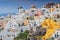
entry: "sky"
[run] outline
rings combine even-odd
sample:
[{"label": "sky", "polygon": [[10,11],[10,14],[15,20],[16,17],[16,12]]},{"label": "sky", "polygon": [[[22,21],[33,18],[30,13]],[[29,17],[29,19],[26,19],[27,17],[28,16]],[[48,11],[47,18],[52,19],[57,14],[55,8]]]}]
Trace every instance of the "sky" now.
[{"label": "sky", "polygon": [[37,8],[41,8],[42,6],[48,3],[53,3],[51,2],[56,3],[60,3],[60,0],[0,0],[0,16],[3,16],[9,14],[7,13],[16,14],[18,11],[18,7],[21,6],[25,9],[28,9],[32,6],[30,5],[36,5]]}]

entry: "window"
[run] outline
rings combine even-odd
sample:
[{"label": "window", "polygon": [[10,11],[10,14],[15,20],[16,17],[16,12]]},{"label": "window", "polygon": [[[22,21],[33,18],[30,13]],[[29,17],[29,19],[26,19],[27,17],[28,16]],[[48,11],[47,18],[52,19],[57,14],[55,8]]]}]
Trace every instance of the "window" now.
[{"label": "window", "polygon": [[45,11],[45,9],[42,10]]},{"label": "window", "polygon": [[20,27],[21,26],[18,22],[18,26]]},{"label": "window", "polygon": [[27,16],[27,21],[29,19]]},{"label": "window", "polygon": [[60,15],[58,13],[57,18],[60,18]]},{"label": "window", "polygon": [[55,7],[58,8],[58,7],[59,6]]},{"label": "window", "polygon": [[45,13],[50,13],[48,11]]},{"label": "window", "polygon": [[0,26],[1,28],[1,24]]},{"label": "window", "polygon": [[34,20],[34,16],[30,16],[30,20]]},{"label": "window", "polygon": [[10,25],[10,27],[11,27],[11,26]]},{"label": "window", "polygon": [[24,23],[22,23],[22,26],[24,26]]},{"label": "window", "polygon": [[23,32],[23,29],[21,29],[21,32]]},{"label": "window", "polygon": [[6,35],[9,37],[10,37],[10,35]]},{"label": "window", "polygon": [[30,40],[30,38],[26,39],[29,40]]},{"label": "window", "polygon": [[34,24],[35,27],[37,25],[35,21]]},{"label": "window", "polygon": [[34,10],[30,11],[32,12],[36,11]]},{"label": "window", "polygon": [[56,11],[59,12],[59,10]]},{"label": "window", "polygon": [[11,30],[8,30],[9,33]]}]

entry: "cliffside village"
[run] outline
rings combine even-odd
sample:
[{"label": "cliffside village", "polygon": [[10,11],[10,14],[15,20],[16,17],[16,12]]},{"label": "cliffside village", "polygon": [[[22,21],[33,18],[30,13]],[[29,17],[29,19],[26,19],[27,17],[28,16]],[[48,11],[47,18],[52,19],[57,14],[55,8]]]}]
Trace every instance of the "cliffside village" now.
[{"label": "cliffside village", "polygon": [[[27,30],[29,31],[29,33],[27,37],[28,40],[39,40],[41,39],[37,38],[37,35],[43,35],[42,40],[47,40],[47,38],[53,37],[54,39],[55,40],[59,40],[60,36],[60,3],[57,4],[53,3],[49,3],[45,5],[41,8],[38,8],[34,5],[33,5],[28,9],[23,9],[23,7],[18,7],[18,13],[16,13],[16,15],[9,14],[6,16],[1,16],[0,19],[0,40],[14,40],[14,38],[18,36],[18,34]],[[33,36],[35,37],[30,37]],[[57,35],[57,36],[56,37],[56,35]],[[37,39],[34,39],[35,38]]]}]

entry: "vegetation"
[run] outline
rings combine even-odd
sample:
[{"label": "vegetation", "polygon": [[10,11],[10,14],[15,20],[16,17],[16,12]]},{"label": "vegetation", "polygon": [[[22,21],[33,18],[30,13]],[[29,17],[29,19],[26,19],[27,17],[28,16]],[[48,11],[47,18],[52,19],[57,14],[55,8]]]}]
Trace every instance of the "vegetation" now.
[{"label": "vegetation", "polygon": [[16,40],[27,40],[28,31],[25,31],[25,32],[18,34],[19,35],[15,38],[13,39]]},{"label": "vegetation", "polygon": [[46,39],[48,40],[54,40],[54,38],[52,37],[50,38]]}]

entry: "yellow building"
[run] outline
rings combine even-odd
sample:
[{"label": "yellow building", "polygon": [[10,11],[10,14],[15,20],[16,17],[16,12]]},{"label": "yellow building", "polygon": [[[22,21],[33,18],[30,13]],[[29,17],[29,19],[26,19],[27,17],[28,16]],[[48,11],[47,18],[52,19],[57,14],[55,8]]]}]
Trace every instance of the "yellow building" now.
[{"label": "yellow building", "polygon": [[24,19],[23,22],[25,26],[29,25],[29,23],[27,19]]},{"label": "yellow building", "polygon": [[42,27],[47,28],[46,34],[42,37],[42,40],[46,40],[48,38],[52,36],[52,35],[55,31],[56,30],[60,28],[60,27],[59,23],[58,23],[51,19],[45,19],[42,23]]}]

